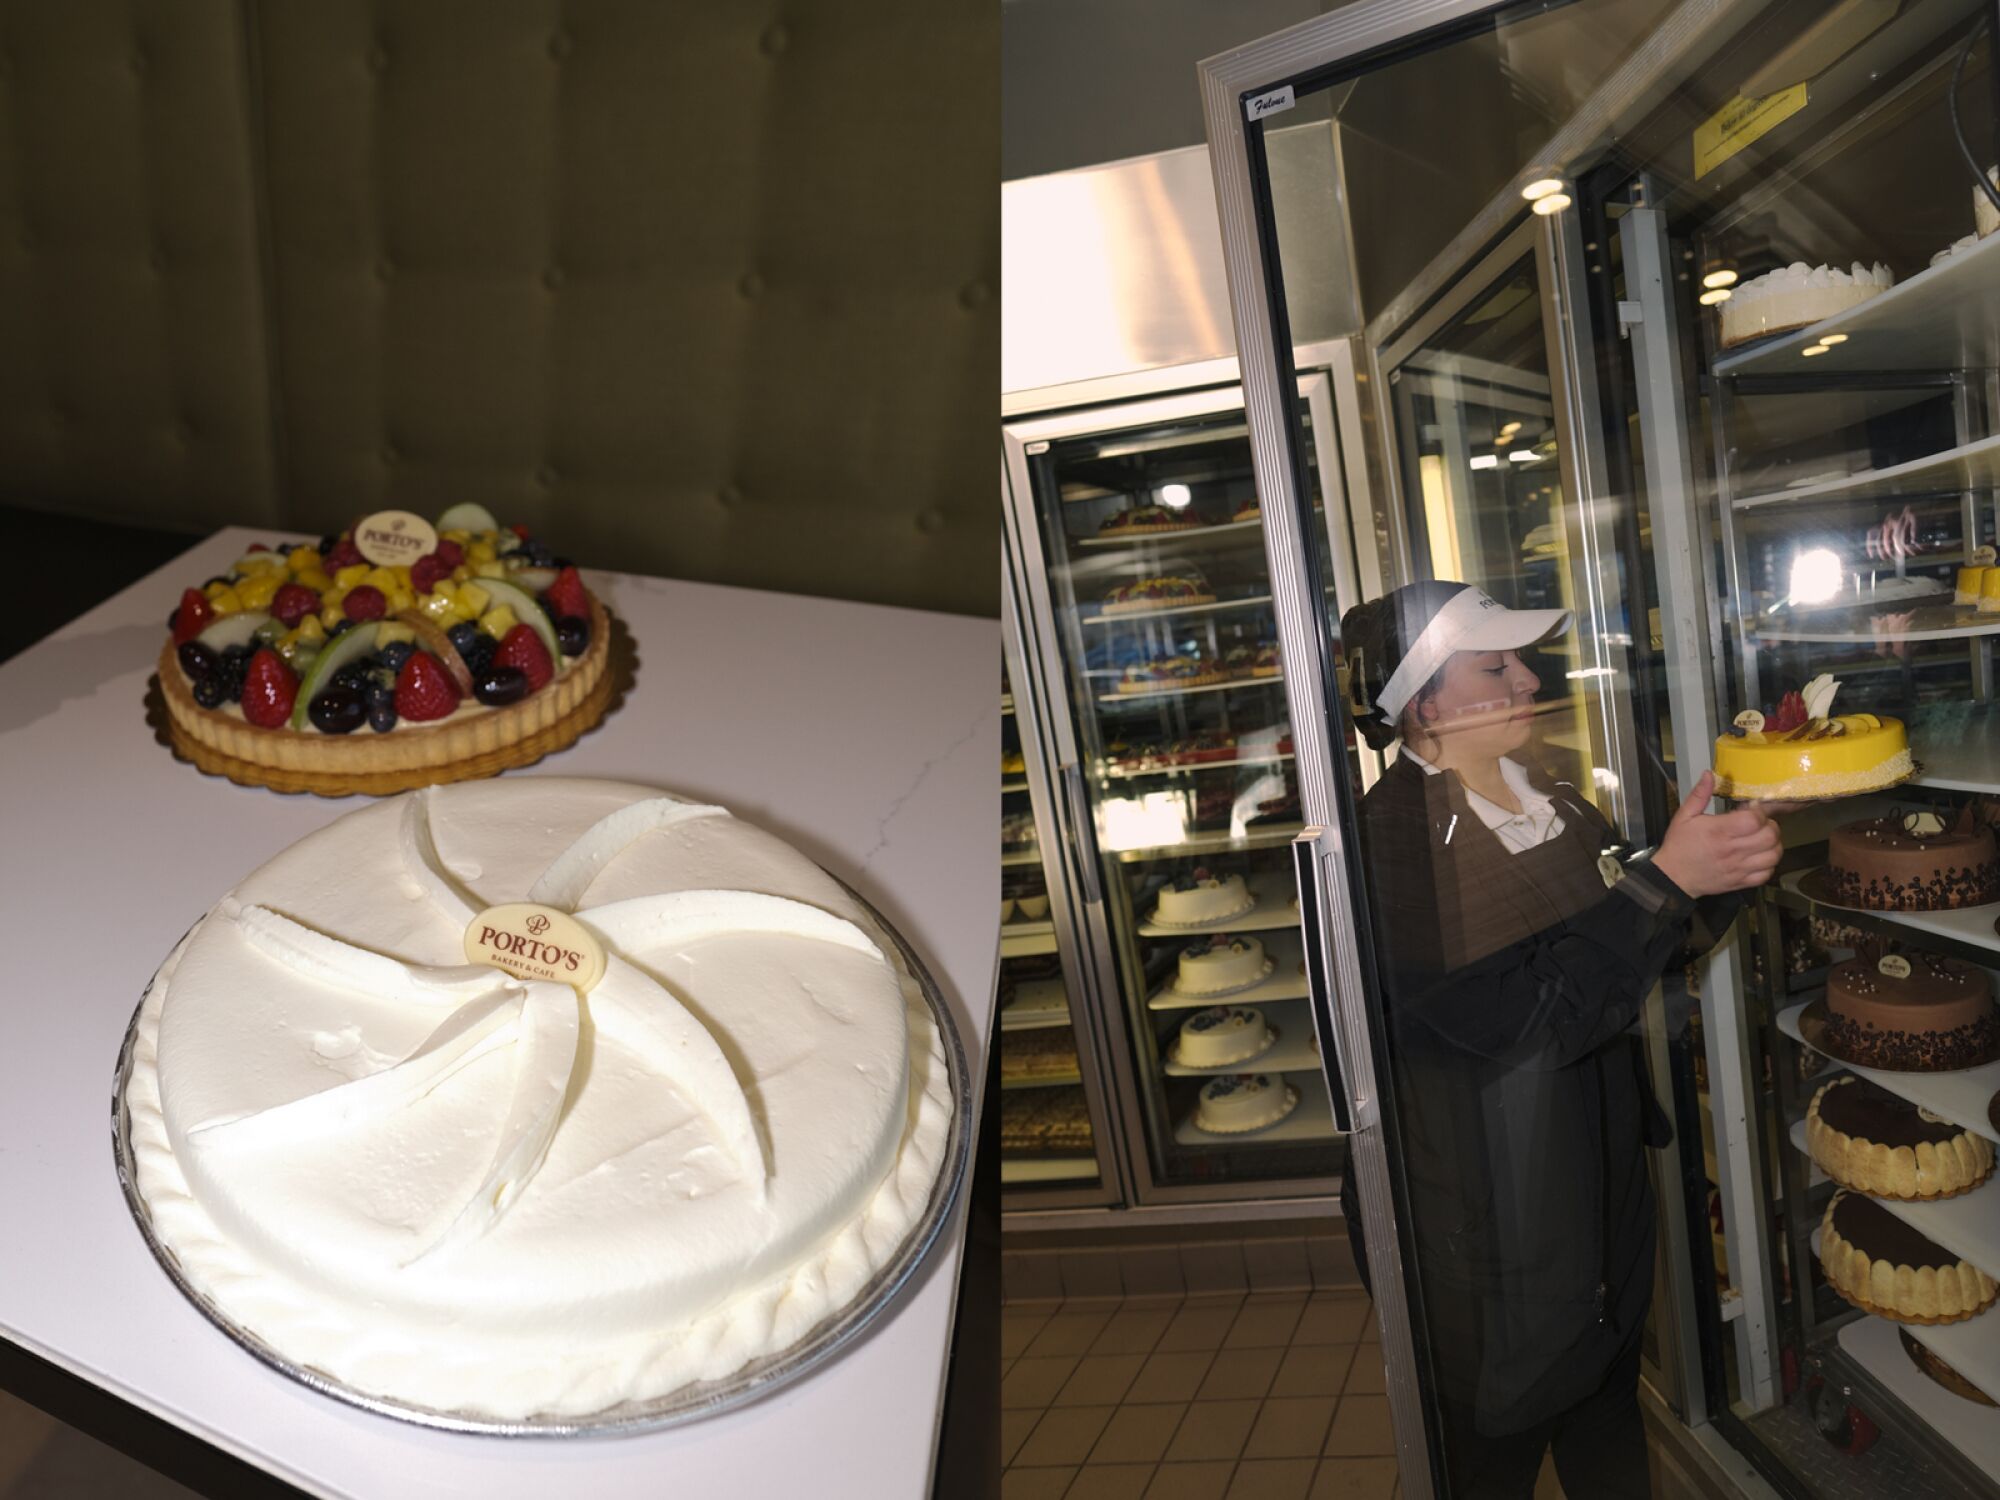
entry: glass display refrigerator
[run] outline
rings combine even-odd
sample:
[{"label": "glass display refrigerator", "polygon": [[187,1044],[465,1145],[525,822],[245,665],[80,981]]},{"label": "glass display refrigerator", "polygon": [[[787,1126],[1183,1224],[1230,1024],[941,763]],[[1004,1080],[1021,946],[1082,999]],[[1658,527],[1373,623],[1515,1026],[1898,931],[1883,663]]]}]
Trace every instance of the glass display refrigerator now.
[{"label": "glass display refrigerator", "polygon": [[[2000,629],[2000,573],[1993,569],[2000,461],[2000,144],[1993,6],[1964,0],[1468,3],[1364,0],[1204,63],[1201,75],[1302,828],[1298,880],[1310,1015],[1335,1108],[1348,1114],[1346,1197],[1364,1226],[1406,1496],[1463,1492],[1468,1463],[1635,1326],[1646,1417],[1695,1468],[1798,1496],[2000,1495],[2000,1185],[2000,1061],[1991,1060],[2000,906],[1990,849],[2000,789],[1991,646]],[[1504,677],[1471,712],[1555,811],[1541,838],[1597,838],[1597,872],[1538,917],[1529,865],[1475,862],[1488,840],[1454,822],[1396,823],[1400,808],[1435,806],[1409,744],[1443,755],[1426,708],[1475,691],[1445,669]],[[1379,581],[1328,565],[1313,426],[1287,293],[1315,258],[1296,228],[1316,211],[1343,220],[1364,323],[1347,376],[1369,420],[1348,501]],[[1808,802],[1776,813],[1784,848],[1773,875],[1701,932],[1663,880],[1683,805],[1716,766],[1718,741],[1791,747]],[[1472,583],[1507,610],[1566,613],[1539,645],[1429,657],[1359,603],[1423,579]],[[1317,183],[1269,171],[1268,132],[1324,129],[1335,166]],[[1471,810],[1496,841],[1539,805],[1502,777]],[[1454,872],[1431,912],[1413,902],[1409,866]],[[1875,874],[1878,847],[1908,854],[1919,874]],[[1903,725],[1912,759],[1863,747]],[[1400,686],[1369,653],[1422,664]],[[1644,1160],[1649,1192],[1622,1173],[1627,1150]],[[1928,1160],[1892,1181],[1868,1162]],[[1379,760],[1362,741],[1400,735]]]},{"label": "glass display refrigerator", "polygon": [[[1009,811],[1006,837],[1060,844],[1071,916],[1073,992],[1092,995],[1105,1093],[1117,1115],[1124,1203],[1134,1206],[1315,1199],[1327,1210],[1341,1162],[1340,1135],[1310,1019],[1290,849],[1303,827],[1255,481],[1239,389],[1225,386],[1017,418],[1003,426],[1009,575],[1020,602],[1016,682],[1032,681],[1043,717],[1024,758],[1046,790],[1048,818]],[[1321,368],[1293,382],[1301,432],[1306,435],[1316,544],[1328,569],[1356,579],[1331,373]],[[1268,1080],[1284,1118],[1256,1131],[1240,1132],[1210,1102],[1246,1075]],[[1013,1211],[1082,1201],[1028,1192],[1036,1169],[1003,1143],[1004,1203]],[[1001,999],[1001,1066],[1035,1006],[1019,989]]]}]

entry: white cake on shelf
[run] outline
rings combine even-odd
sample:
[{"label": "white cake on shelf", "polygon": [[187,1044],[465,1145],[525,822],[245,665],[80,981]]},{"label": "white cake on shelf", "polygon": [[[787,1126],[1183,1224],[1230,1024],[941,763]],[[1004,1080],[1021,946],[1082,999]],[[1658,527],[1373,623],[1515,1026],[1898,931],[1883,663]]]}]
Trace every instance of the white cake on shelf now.
[{"label": "white cake on shelf", "polygon": [[[155,1233],[193,1288],[287,1359],[376,1398],[492,1419],[588,1414],[731,1373],[791,1345],[852,1302],[920,1220],[946,1148],[953,1108],[942,1041],[919,986],[865,908],[800,852],[724,811],[625,783],[535,776],[445,786],[366,806],[307,836],[243,879],[194,927],[157,973],[141,1008],[126,1094],[139,1192]],[[497,934],[583,985],[468,959]]]},{"label": "white cake on shelf", "polygon": [[1241,874],[1216,875],[1203,868],[1198,868],[1190,874],[1170,882],[1160,890],[1153,920],[1162,925],[1197,926],[1228,919],[1250,911],[1256,903]]},{"label": "white cake on shelf", "polygon": [[1265,1128],[1287,1117],[1298,1102],[1298,1094],[1279,1077],[1255,1072],[1215,1077],[1202,1086],[1194,1123],[1200,1129],[1215,1134],[1239,1134]]},{"label": "white cake on shelf", "polygon": [[1181,1025],[1175,1060],[1182,1066],[1192,1068],[1215,1068],[1248,1061],[1267,1050],[1275,1037],[1260,1011],[1247,1007],[1216,1006],[1197,1012]]},{"label": "white cake on shelf", "polygon": [[1192,995],[1227,993],[1256,984],[1268,974],[1272,966],[1260,941],[1254,937],[1218,934],[1186,947],[1180,953],[1176,987],[1180,993]]},{"label": "white cake on shelf", "polygon": [[1857,262],[1848,270],[1797,262],[1742,283],[1721,307],[1721,344],[1726,348],[1761,337],[1802,328],[1847,311],[1893,286],[1895,277],[1886,265],[1864,266]]}]

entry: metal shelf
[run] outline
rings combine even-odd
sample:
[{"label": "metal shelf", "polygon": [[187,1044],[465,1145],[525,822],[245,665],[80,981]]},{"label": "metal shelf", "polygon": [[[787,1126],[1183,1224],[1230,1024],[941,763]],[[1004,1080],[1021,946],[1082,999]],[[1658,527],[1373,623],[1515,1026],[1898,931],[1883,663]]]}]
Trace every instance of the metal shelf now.
[{"label": "metal shelf", "polygon": [[1192,939],[1219,932],[1231,933],[1294,929],[1300,926],[1300,912],[1291,904],[1294,887],[1291,879],[1276,875],[1263,875],[1247,882],[1256,904],[1250,911],[1196,927],[1168,926],[1151,921],[1142,921],[1135,929],[1141,938]]},{"label": "metal shelf", "polygon": [[1271,596],[1266,594],[1247,598],[1219,599],[1209,603],[1169,607],[1155,610],[1135,610],[1096,614],[1082,617],[1081,622],[1085,626],[1112,625],[1176,617],[1205,615],[1258,606],[1269,606],[1272,602]]},{"label": "metal shelf", "polygon": [[[1964,1196],[1934,1201],[1907,1202],[1879,1197],[1875,1201],[1926,1237],[1992,1276],[2000,1277],[2000,1191],[1991,1180]],[[1790,1142],[1811,1163],[1807,1140],[1807,1124],[1803,1119],[1792,1124]]]},{"label": "metal shelf", "polygon": [[[1864,1317],[1844,1325],[1836,1335],[1839,1347],[1917,1417],[1988,1475],[2000,1473],[2000,1413],[1949,1392],[1918,1370],[1901,1346],[1896,1324],[1880,1318]],[[1988,1380],[1977,1379],[1945,1348],[1978,1343],[1990,1354],[1994,1338],[1990,1329],[1971,1334],[1986,1315],[1942,1328],[1910,1327],[1909,1333],[1991,1396],[2000,1384],[1991,1380],[1993,1361],[1988,1357],[1982,1365],[1990,1371]]]},{"label": "metal shelf", "polygon": [[[1278,1002],[1264,1014],[1267,1023],[1279,1036],[1263,1054],[1235,1063],[1210,1067],[1196,1067],[1179,1064],[1163,1054],[1162,1070],[1169,1077],[1208,1077],[1247,1072],[1260,1073],[1321,1072],[1321,1055],[1314,1045],[1313,1023],[1309,1007],[1300,1001]],[[1229,1005],[1241,1003],[1238,997],[1228,997],[1215,1003]]]},{"label": "metal shelf", "polygon": [[[2000,1086],[2000,1061],[1977,1068],[1947,1073],[1895,1073],[1846,1064],[1850,1071],[1922,1107],[1960,1127],[2000,1143],[2000,1136],[1988,1114],[1989,1103]],[[1800,1005],[1788,1008],[1778,1016],[1779,1028],[1787,1035],[1804,1044],[1799,1018],[1806,1006]],[[1990,935],[1992,931],[1990,916],[1986,924]]]},{"label": "metal shelf", "polygon": [[1118,769],[1108,765],[1100,774],[1107,780],[1126,780],[1151,777],[1178,776],[1217,770],[1232,770],[1285,764],[1294,761],[1294,753],[1286,752],[1267,756],[1240,757],[1142,769]]},{"label": "metal shelf", "polygon": [[1149,689],[1141,692],[1098,694],[1099,703],[1124,705],[1226,691],[1249,687],[1265,687],[1283,684],[1282,671],[1265,676],[1233,678],[1226,682],[1205,684],[1193,687]]},{"label": "metal shelf", "polygon": [[[2000,236],[1993,236],[1881,293],[1854,308],[1795,333],[1718,356],[1713,367],[1717,376],[1772,375],[1840,376],[1879,372],[1985,369],[2000,363]],[[1808,360],[1802,352],[1830,333],[1847,334],[1847,340]]]},{"label": "metal shelf", "polygon": [[1915,758],[1920,762],[1923,771],[1911,784],[1944,790],[1994,794],[2000,794],[2000,706],[1984,705],[1969,714],[1937,714],[1934,725],[1926,722],[1922,709],[1907,725]]},{"label": "metal shelf", "polygon": [[1335,1139],[1338,1135],[1333,1118],[1330,1099],[1323,1082],[1307,1078],[1294,1083],[1300,1094],[1299,1103],[1290,1115],[1276,1124],[1260,1130],[1238,1134],[1222,1134],[1205,1131],[1194,1125],[1194,1110],[1174,1126],[1174,1139],[1180,1145],[1198,1147],[1259,1146],[1269,1144]]},{"label": "metal shelf", "polygon": [[1759,626],[1750,636],[1755,645],[1784,642],[1869,644],[1880,642],[1968,639],[2000,633],[2000,613],[1979,614],[1972,606],[1919,605],[1904,611],[1894,603],[1879,607],[1885,612],[1906,612],[1912,614],[1911,628],[1894,631],[1875,629],[1825,629]]},{"label": "metal shelf", "polygon": [[1038,865],[1042,863],[1042,857],[1038,847],[1031,848],[1011,853],[1003,853],[1000,862],[1003,867],[1014,867],[1030,865]]},{"label": "metal shelf", "polygon": [[1096,1157],[1026,1158],[1009,1158],[1003,1154],[1000,1166],[1001,1182],[1006,1185],[1036,1184],[1096,1179],[1100,1175]]},{"label": "metal shelf", "polygon": [[[1990,488],[2000,483],[2000,436],[1994,436],[1884,469],[1862,471],[1838,480],[1745,496],[1733,502],[1739,511],[1774,505],[1832,500],[1851,501],[1914,497],[1925,494]],[[1919,567],[1930,560],[1919,555],[1908,560]]]},{"label": "metal shelf", "polygon": [[1270,848],[1288,844],[1304,827],[1303,822],[1255,828],[1238,839],[1225,832],[1188,834],[1179,842],[1165,845],[1137,847],[1113,852],[1120,863],[1132,863],[1151,858],[1186,857]]},{"label": "metal shelf", "polygon": [[1003,795],[1014,793],[1026,792],[1029,788],[1029,784],[1025,777],[1017,780],[1008,780],[1003,777],[1001,788]]},{"label": "metal shelf", "polygon": [[1206,541],[1219,537],[1227,537],[1231,543],[1238,544],[1261,532],[1261,519],[1200,526],[1179,530],[1145,534],[1073,539],[1072,546],[1081,549],[1127,549],[1143,547],[1184,546],[1189,543]]},{"label": "metal shelf", "polygon": [[1037,921],[1015,921],[1001,924],[1001,958],[1037,956],[1057,952],[1057,943],[1052,919]]},{"label": "metal shelf", "polygon": [[1003,1075],[1000,1086],[1003,1091],[1010,1091],[1078,1085],[1082,1081],[1080,1072],[1074,1072],[1066,1075],[1030,1078],[1008,1078]]}]

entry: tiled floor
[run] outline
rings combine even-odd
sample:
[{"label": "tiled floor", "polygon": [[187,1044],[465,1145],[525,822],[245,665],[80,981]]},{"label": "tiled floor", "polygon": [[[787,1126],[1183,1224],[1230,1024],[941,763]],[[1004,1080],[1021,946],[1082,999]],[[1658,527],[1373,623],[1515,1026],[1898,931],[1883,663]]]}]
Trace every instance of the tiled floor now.
[{"label": "tiled floor", "polygon": [[1369,1302],[1357,1292],[1294,1293],[1147,1298],[1007,1306],[1002,1313],[1002,1500],[1388,1500],[1398,1492],[1381,1358]]}]

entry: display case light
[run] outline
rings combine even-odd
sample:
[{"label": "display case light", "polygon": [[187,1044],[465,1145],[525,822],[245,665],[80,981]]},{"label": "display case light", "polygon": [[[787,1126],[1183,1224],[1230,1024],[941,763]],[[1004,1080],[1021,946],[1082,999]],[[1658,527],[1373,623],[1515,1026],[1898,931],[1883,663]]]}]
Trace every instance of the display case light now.
[{"label": "display case light", "polygon": [[1829,352],[1829,347],[1823,343],[1816,343],[1804,348],[1800,351],[1802,357],[1811,358]]},{"label": "display case light", "polygon": [[1165,508],[1177,510],[1186,508],[1191,502],[1191,490],[1188,485],[1179,483],[1170,483],[1160,487],[1157,493],[1158,502]]},{"label": "display case light", "polygon": [[1499,428],[1499,435],[1503,438],[1510,437],[1521,429],[1523,424],[1519,419],[1508,421]]},{"label": "display case light", "polygon": [[1500,460],[1498,454],[1475,454],[1468,459],[1469,467],[1474,470],[1490,470],[1498,467]]},{"label": "display case light", "polygon": [[1733,287],[1739,279],[1739,273],[1733,266],[1725,262],[1712,262],[1704,272],[1702,279],[1703,286],[1708,289],[1719,289]]},{"label": "display case light", "polygon": [[1543,216],[1552,216],[1571,206],[1572,200],[1568,194],[1557,191],[1535,199],[1532,203],[1533,213]]},{"label": "display case light", "polygon": [[1536,461],[1539,456],[1533,449],[1517,449],[1508,454],[1510,461],[1516,463],[1530,463]]},{"label": "display case light", "polygon": [[1819,341],[1821,345],[1831,346],[1846,342],[1850,336],[1844,333],[1829,333],[1821,336]]},{"label": "display case light", "polygon": [[1698,300],[1703,306],[1715,306],[1727,301],[1733,296],[1732,290],[1726,287],[1708,290],[1701,293]]},{"label": "display case light", "polygon": [[1561,194],[1565,185],[1562,179],[1551,176],[1536,179],[1524,185],[1520,190],[1521,197],[1531,202],[1537,202],[1550,196]]}]

